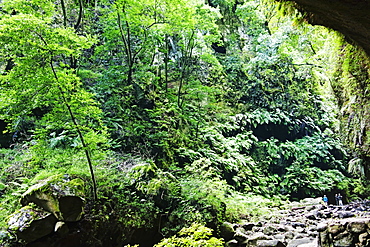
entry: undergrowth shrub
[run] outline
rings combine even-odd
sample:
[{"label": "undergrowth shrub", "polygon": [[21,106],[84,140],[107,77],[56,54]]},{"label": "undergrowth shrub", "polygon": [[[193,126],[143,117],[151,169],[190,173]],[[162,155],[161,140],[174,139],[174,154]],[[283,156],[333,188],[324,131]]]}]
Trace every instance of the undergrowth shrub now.
[{"label": "undergrowth shrub", "polygon": [[198,223],[193,223],[190,227],[184,228],[179,231],[178,234],[172,237],[163,239],[160,243],[156,244],[155,247],[164,247],[162,246],[171,247],[220,247],[224,246],[223,240],[218,238],[212,237],[212,229],[205,227]]}]

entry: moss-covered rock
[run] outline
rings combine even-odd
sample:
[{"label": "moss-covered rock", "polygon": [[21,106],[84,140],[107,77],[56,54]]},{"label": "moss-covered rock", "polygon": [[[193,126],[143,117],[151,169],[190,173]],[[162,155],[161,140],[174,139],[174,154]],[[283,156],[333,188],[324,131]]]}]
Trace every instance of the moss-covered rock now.
[{"label": "moss-covered rock", "polygon": [[13,233],[19,238],[24,240],[26,242],[30,242],[34,241],[51,233],[54,231],[54,226],[57,221],[56,217],[52,214],[43,210],[38,209],[33,205],[23,207],[8,217],[8,230]]},{"label": "moss-covered rock", "polygon": [[234,225],[233,224],[228,222],[224,222],[220,227],[220,234],[222,238],[226,241],[228,241],[233,238],[233,237],[235,233]]},{"label": "moss-covered rock", "polygon": [[24,206],[32,202],[43,209],[53,214],[58,220],[71,222],[80,220],[82,216],[84,204],[85,204],[84,197],[85,193],[84,192],[85,185],[83,180],[79,178],[71,178],[67,175],[56,175],[44,180],[43,180],[32,186],[22,195],[21,204]]}]

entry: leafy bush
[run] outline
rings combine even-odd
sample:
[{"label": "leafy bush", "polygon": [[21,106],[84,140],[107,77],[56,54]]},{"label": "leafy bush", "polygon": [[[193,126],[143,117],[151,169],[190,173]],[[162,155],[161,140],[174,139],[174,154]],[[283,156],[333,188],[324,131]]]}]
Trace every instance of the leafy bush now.
[{"label": "leafy bush", "polygon": [[212,233],[212,229],[203,226],[197,223],[193,223],[190,227],[184,228],[178,232],[178,236],[174,236],[170,238],[164,239],[159,243],[154,246],[157,247],[164,247],[162,246],[171,247],[187,247],[185,246],[192,247],[221,247],[225,245],[222,239],[218,239],[214,237],[211,237]]}]

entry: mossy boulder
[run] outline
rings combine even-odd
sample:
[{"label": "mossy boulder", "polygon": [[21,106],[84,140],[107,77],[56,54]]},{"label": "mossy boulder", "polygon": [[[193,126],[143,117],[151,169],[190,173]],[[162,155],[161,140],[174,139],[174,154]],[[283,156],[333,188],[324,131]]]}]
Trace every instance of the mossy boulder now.
[{"label": "mossy boulder", "polygon": [[221,236],[225,241],[229,241],[230,240],[234,237],[235,233],[234,224],[228,222],[224,222],[220,227],[220,232]]},{"label": "mossy boulder", "polygon": [[81,219],[85,202],[84,198],[85,194],[85,184],[83,180],[79,178],[73,178],[68,175],[56,175],[44,180],[43,180],[32,186],[22,195],[21,204],[24,206],[32,202],[41,208],[51,213],[60,221],[73,222]]},{"label": "mossy boulder", "polygon": [[18,238],[22,239],[26,242],[32,242],[53,232],[55,224],[57,221],[56,217],[52,214],[43,210],[36,208],[35,205],[29,205],[21,208],[8,217],[8,231],[14,233]]}]

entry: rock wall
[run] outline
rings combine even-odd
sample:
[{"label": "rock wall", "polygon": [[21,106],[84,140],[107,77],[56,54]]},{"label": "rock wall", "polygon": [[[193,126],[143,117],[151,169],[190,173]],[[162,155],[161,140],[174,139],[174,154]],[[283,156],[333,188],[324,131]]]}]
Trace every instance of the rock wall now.
[{"label": "rock wall", "polygon": [[[331,83],[337,102],[339,110],[338,118],[340,121],[340,134],[342,142],[352,151],[352,160],[348,165],[348,171],[357,177],[370,178],[370,106],[370,97],[369,93],[370,87],[370,58],[360,49],[349,44],[344,44],[338,58],[334,76],[335,79]],[[368,191],[361,197],[365,198],[370,196]]]}]

